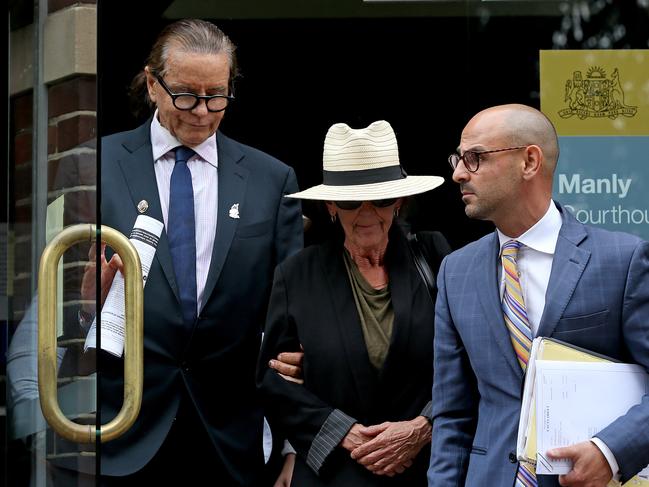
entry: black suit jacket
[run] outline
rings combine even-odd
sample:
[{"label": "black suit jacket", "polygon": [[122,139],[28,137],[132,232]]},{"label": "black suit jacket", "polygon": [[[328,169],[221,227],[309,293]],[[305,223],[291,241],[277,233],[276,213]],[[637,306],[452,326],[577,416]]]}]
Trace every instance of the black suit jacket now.
[{"label": "black suit jacket", "polygon": [[[250,485],[263,466],[262,443],[262,412],[255,390],[254,374],[273,271],[277,263],[303,246],[300,201],[282,197],[298,190],[293,170],[279,161],[257,150],[234,141],[219,132],[217,136],[218,158],[218,210],[216,235],[203,306],[192,330],[184,326],[167,238],[164,230],[144,290],[144,396],[140,414],[135,424],[124,436],[102,446],[102,473],[106,475],[126,475],[141,469],[159,449],[170,429],[182,397],[186,397],[214,446],[215,457],[239,485]],[[132,131],[113,135],[102,139],[101,180],[101,223],[129,235],[138,214],[137,203],[145,199],[149,205],[147,215],[163,222],[154,169],[149,122]],[[120,410],[123,384],[123,360],[102,353],[100,399],[102,422],[108,422]],[[229,208],[239,202],[239,219],[229,217]],[[186,449],[192,445],[177,445]]]},{"label": "black suit jacket", "polygon": [[[297,486],[344,485],[425,485],[429,451],[426,447],[419,454],[414,465],[403,474],[390,478],[373,475],[350,458],[349,453],[339,448],[333,449],[317,473],[307,466],[306,460],[329,415],[337,409],[364,425],[413,419],[420,414],[431,398],[433,355],[433,327],[434,305],[412,260],[405,238],[400,229],[392,227],[386,257],[395,319],[390,348],[383,368],[378,372],[370,363],[343,257],[343,248],[340,241],[331,241],[322,245],[310,247],[278,266],[275,275],[257,378],[264,397],[266,412],[272,427],[283,431],[299,454],[292,484]],[[286,381],[265,364],[280,352],[299,350],[300,343],[304,348],[303,376],[304,386]]]}]

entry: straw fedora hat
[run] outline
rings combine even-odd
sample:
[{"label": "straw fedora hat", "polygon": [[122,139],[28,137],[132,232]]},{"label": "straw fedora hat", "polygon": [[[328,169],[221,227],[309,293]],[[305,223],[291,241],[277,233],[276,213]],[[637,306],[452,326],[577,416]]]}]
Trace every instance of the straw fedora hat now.
[{"label": "straw fedora hat", "polygon": [[323,184],[286,196],[293,198],[332,201],[362,201],[394,198],[410,196],[434,189],[444,183],[444,178],[437,176],[407,176],[400,164],[396,137],[390,124],[386,121],[377,121],[362,129],[353,129],[343,123],[338,123],[331,126],[325,137],[323,155]]}]

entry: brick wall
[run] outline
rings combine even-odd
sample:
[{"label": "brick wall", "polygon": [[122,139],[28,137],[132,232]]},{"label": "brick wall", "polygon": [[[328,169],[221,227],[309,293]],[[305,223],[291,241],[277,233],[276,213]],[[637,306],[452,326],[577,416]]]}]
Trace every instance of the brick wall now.
[{"label": "brick wall", "polygon": [[[96,180],[97,174],[96,139],[96,78],[94,74],[96,66],[95,39],[95,10],[86,4],[95,4],[97,0],[48,0],[49,15],[44,29],[45,49],[49,63],[44,64],[44,79],[48,80],[47,134],[39,134],[47,137],[47,204],[62,196],[64,203],[63,225],[96,221]],[[29,25],[16,26],[11,33],[11,59],[17,62],[10,71],[12,96],[9,101],[9,134],[10,156],[7,169],[8,181],[6,185],[10,232],[1,258],[7,267],[0,269],[8,274],[6,290],[10,304],[7,319],[8,329],[2,334],[10,338],[9,349],[12,359],[13,378],[34,373],[35,367],[36,320],[24,318],[26,310],[36,305],[31,288],[31,277],[39,262],[32,262],[32,238],[33,160],[32,147],[33,133],[31,80],[32,58]],[[87,259],[89,243],[83,243],[67,251],[63,257],[63,288],[58,300],[63,302],[63,336],[59,338],[59,346],[67,347],[64,359],[65,368],[60,368],[59,385],[92,382],[88,374],[93,371],[94,361],[91,354],[82,354],[82,339],[77,317],[80,301],[80,282]],[[0,457],[8,459],[9,468],[0,468],[0,478],[6,478],[7,485],[28,485],[34,456],[27,441],[12,441],[8,440],[0,445]],[[79,458],[94,462],[92,446],[72,446],[53,438],[50,430],[46,444],[46,456],[82,450],[86,452]],[[65,394],[67,401],[78,401],[73,410],[92,411],[93,393],[77,394],[68,390]],[[23,403],[13,411],[26,407],[35,390],[21,390]],[[0,434],[4,438],[4,418],[0,412]],[[4,370],[0,370],[0,385],[4,391]],[[84,421],[93,423],[93,415],[88,413]],[[5,401],[0,397],[0,411],[4,410]]]},{"label": "brick wall", "polygon": [[[48,87],[48,204],[60,196],[64,196],[64,225],[96,221],[96,76],[77,76],[65,80]],[[39,263],[31,263],[32,143],[32,96],[30,92],[13,97],[11,101],[12,106],[13,152],[12,182],[13,192],[11,213],[14,231],[15,255],[13,274],[14,284],[13,314],[14,320],[19,321],[31,299],[30,289],[30,270]],[[64,323],[68,322],[69,314],[75,313],[78,305],[78,290],[88,248],[86,244],[77,246],[64,254],[64,305],[66,310]]]}]

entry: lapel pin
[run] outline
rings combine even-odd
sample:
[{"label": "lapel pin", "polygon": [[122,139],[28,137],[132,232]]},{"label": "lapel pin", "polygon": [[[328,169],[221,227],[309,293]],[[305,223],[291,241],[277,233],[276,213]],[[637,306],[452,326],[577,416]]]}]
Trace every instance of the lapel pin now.
[{"label": "lapel pin", "polygon": [[234,219],[238,219],[240,218],[239,211],[239,203],[234,203],[229,210],[229,217]]},{"label": "lapel pin", "polygon": [[138,203],[137,208],[139,213],[141,214],[145,213],[148,209],[149,205],[147,201],[146,200],[142,200]]}]

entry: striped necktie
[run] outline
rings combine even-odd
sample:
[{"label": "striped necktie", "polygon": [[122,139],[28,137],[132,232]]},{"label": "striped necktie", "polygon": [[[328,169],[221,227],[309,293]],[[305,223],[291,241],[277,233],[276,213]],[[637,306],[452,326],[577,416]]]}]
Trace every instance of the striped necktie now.
[{"label": "striped necktie", "polygon": [[[505,278],[505,286],[502,303],[504,317],[518,361],[523,371],[527,368],[532,342],[532,334],[523,296],[517,264],[517,258],[521,243],[515,240],[510,240],[503,245],[502,252],[502,258],[503,274]],[[536,475],[532,466],[524,463],[519,465],[516,477],[515,487],[537,487]]]}]

